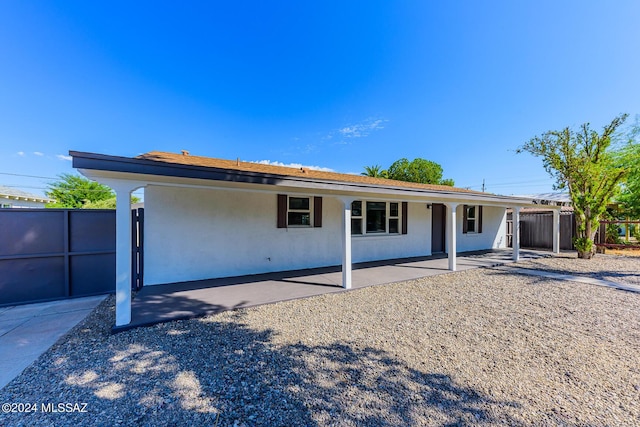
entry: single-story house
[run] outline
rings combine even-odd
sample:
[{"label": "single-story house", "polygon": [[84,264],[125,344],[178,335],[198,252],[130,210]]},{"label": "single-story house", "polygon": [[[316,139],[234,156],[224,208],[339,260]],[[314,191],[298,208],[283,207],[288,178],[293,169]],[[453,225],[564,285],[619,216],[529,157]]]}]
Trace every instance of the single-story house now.
[{"label": "single-story house", "polygon": [[18,189],[5,186],[0,186],[0,209],[15,208],[44,208],[47,203],[53,202],[53,200],[45,197],[28,193]]},{"label": "single-story house", "polygon": [[[130,193],[143,187],[145,204],[144,267],[145,286],[167,283],[328,266],[342,265],[342,286],[351,288],[351,263],[447,253],[449,270],[456,270],[456,253],[506,247],[506,209],[512,208],[516,225],[520,208],[533,205],[530,199],[502,196],[446,186],[411,183],[363,176],[194,156],[185,151],[181,154],[151,152],[132,158],[71,151],[74,167],[87,177],[111,187],[117,193],[116,222],[116,326],[128,325],[131,320],[131,276]],[[519,233],[514,233],[513,256],[519,258]],[[558,235],[556,227],[553,250],[558,251]],[[558,219],[560,208],[549,207]]]}]

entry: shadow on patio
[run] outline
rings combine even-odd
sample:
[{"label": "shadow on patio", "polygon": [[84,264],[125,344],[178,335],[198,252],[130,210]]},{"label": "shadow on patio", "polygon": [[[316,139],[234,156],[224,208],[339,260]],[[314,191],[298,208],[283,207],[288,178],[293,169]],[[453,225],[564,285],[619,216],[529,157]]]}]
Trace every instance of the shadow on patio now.
[{"label": "shadow on patio", "polygon": [[[112,329],[117,332],[137,327],[181,319],[187,319],[237,309],[337,292],[346,291],[341,286],[342,279],[340,266],[320,268],[187,282],[183,282],[143,287],[135,296],[132,302],[132,320],[130,324]],[[417,279],[428,276],[449,273],[447,256],[442,254],[428,257],[408,258],[353,264],[352,280],[354,289],[378,285]],[[457,262],[458,271],[482,267],[489,267],[511,262],[511,250],[472,251],[458,255]],[[548,256],[550,252],[524,251],[519,252],[523,260]],[[179,301],[190,301],[187,305]]]}]

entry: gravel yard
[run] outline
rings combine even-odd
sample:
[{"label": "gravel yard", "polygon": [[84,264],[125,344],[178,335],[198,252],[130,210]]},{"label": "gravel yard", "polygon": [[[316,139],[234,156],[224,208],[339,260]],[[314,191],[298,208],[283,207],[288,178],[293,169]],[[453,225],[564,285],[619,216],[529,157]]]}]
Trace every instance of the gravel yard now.
[{"label": "gravel yard", "polygon": [[[640,294],[584,284],[509,273],[502,270],[476,269],[416,280],[223,313],[201,319],[175,322],[109,335],[114,319],[114,298],[107,299],[99,308],[0,392],[1,402],[35,403],[39,412],[0,414],[0,425],[22,426],[107,425],[157,426],[168,425],[255,426],[560,425],[637,425],[640,415]],[[565,255],[518,263],[520,267],[584,274],[624,283],[640,284],[640,261],[636,258],[600,256],[589,262]],[[86,403],[86,413],[43,413],[41,404]]]}]

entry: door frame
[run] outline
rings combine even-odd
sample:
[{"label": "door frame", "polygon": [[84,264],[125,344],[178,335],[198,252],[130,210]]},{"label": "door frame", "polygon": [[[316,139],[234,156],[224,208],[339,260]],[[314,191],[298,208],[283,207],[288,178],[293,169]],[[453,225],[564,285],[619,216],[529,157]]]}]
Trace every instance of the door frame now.
[{"label": "door frame", "polygon": [[[432,213],[431,236],[431,254],[442,253],[447,253],[446,240],[446,228],[447,208],[444,204],[438,203],[432,203],[431,206]],[[441,251],[434,251],[434,242],[436,242],[439,234],[439,237],[442,249]],[[434,213],[437,209],[442,211],[441,220],[439,221],[434,221]],[[440,228],[438,231],[438,225]],[[436,231],[438,232],[436,235]]]}]

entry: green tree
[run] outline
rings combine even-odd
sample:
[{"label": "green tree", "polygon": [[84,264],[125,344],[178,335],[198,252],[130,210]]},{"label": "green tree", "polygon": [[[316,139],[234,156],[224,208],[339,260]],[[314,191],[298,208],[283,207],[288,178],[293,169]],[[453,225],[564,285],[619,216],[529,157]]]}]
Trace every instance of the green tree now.
[{"label": "green tree", "polygon": [[86,201],[82,207],[84,209],[116,209],[116,197],[112,197],[112,198],[95,201]]},{"label": "green tree", "polygon": [[360,174],[362,175],[371,177],[382,178],[388,178],[388,176],[387,171],[382,169],[383,168],[379,165],[376,165],[372,166],[365,166],[365,171]]},{"label": "green tree", "polygon": [[616,161],[616,157],[611,145],[616,130],[628,116],[624,114],[613,119],[611,123],[604,127],[602,134],[590,129],[589,123],[583,124],[577,132],[567,127],[560,131],[549,131],[533,138],[517,149],[518,153],[527,152],[542,159],[545,170],[556,180],[555,189],[569,189],[576,220],[577,235],[575,243],[579,258],[590,259],[595,252],[593,241],[599,225],[599,220],[606,210],[608,204],[619,189],[620,184],[628,171]]},{"label": "green tree", "polygon": [[[116,197],[114,197],[107,199],[96,201],[88,201],[83,205],[82,209],[116,209]],[[131,203],[137,203],[141,200],[137,197],[132,195],[131,198]]]},{"label": "green tree", "polygon": [[421,158],[417,158],[411,161],[405,158],[402,158],[393,163],[387,170],[388,178],[396,180],[428,184],[435,184],[453,186],[455,182],[451,179],[442,179],[443,169],[438,163]]},{"label": "green tree", "polygon": [[619,161],[622,166],[626,168],[628,173],[626,181],[623,185],[621,193],[617,199],[622,205],[622,215],[636,219],[640,219],[640,144],[636,143],[640,130],[640,124],[637,120],[628,136],[628,142],[619,152]]},{"label": "green tree", "polygon": [[66,174],[60,174],[58,180],[48,186],[47,197],[55,200],[55,203],[48,204],[47,207],[56,208],[83,208],[86,203],[97,202],[115,197],[114,192],[108,187],[78,175]]}]

